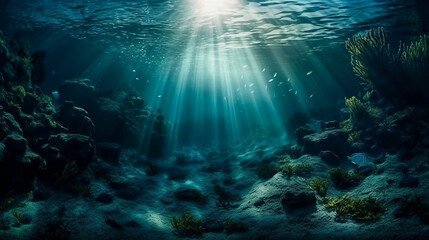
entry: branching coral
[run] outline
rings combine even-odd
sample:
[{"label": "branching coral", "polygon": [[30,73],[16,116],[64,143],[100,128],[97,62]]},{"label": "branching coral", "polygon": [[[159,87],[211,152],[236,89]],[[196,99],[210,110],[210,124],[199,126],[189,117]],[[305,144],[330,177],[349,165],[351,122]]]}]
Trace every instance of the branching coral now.
[{"label": "branching coral", "polygon": [[361,82],[365,89],[369,91],[374,90],[383,98],[398,107],[402,107],[407,104],[428,106],[429,102],[429,96],[426,94],[429,89],[429,38],[426,36],[422,36],[419,41],[412,43],[408,46],[401,43],[397,53],[393,54],[390,49],[386,39],[386,35],[382,27],[377,30],[371,29],[364,35],[357,35],[352,38],[347,40],[345,45],[351,56],[351,61],[355,74],[361,78]]}]

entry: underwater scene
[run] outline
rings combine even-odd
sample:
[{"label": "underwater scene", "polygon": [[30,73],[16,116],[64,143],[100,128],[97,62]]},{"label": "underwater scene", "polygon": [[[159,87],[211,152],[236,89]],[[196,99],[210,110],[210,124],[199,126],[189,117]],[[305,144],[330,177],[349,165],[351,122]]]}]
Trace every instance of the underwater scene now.
[{"label": "underwater scene", "polygon": [[110,240],[229,239],[242,240],[325,239],[429,239],[429,0],[77,0],[2,0],[0,6],[0,240]]}]

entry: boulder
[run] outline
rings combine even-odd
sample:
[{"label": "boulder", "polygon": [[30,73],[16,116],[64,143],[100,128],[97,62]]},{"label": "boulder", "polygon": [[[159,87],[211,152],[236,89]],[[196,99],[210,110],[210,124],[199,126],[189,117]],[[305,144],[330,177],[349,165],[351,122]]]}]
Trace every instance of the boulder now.
[{"label": "boulder", "polygon": [[314,192],[308,185],[303,182],[296,182],[295,184],[288,186],[282,198],[282,204],[291,209],[302,208],[310,206],[315,205],[316,201],[316,197]]},{"label": "boulder", "polygon": [[410,188],[414,188],[418,186],[419,184],[419,179],[415,177],[409,176],[404,176],[399,182],[399,186],[403,188],[406,187]]},{"label": "boulder", "polygon": [[95,151],[94,141],[88,136],[77,134],[69,134],[61,133],[59,134],[50,136],[48,142],[49,145],[58,149],[61,157],[67,162],[76,161],[77,165],[81,168],[86,166],[93,158]]},{"label": "boulder", "polygon": [[67,128],[69,133],[80,134],[90,136],[94,136],[94,125],[92,121],[89,116],[88,112],[82,108],[76,107],[72,104],[74,103],[66,100],[60,107],[59,111],[56,115],[57,121],[63,126]]},{"label": "boulder", "polygon": [[94,107],[96,101],[95,94],[95,89],[89,79],[80,79],[78,80],[69,80],[64,82],[60,87],[58,91],[59,93],[59,99],[60,103],[67,101],[71,101],[74,105],[85,109],[86,110],[91,111]]},{"label": "boulder", "polygon": [[348,136],[346,132],[342,130],[337,129],[333,130],[330,130],[319,133],[314,133],[303,137],[303,143],[305,151],[306,151],[312,154],[317,154],[321,151],[328,150],[333,152],[339,156],[344,156],[348,153],[349,149],[349,145],[347,141]]},{"label": "boulder", "polygon": [[23,135],[23,132],[20,126],[17,121],[16,122],[12,114],[9,113],[2,110],[0,110],[0,141],[8,135],[15,132],[16,133],[20,135]]},{"label": "boulder", "polygon": [[22,155],[26,152],[27,148],[27,140],[23,137],[20,135],[16,133],[11,133],[13,134],[9,134],[3,141],[5,148],[6,154],[11,155],[17,155],[21,156]]},{"label": "boulder", "polygon": [[305,136],[315,133],[315,131],[311,129],[302,127],[298,127],[300,128],[297,128],[295,132],[296,134],[297,139],[297,143],[300,145],[303,145],[304,142],[303,141],[304,136]]},{"label": "boulder", "polygon": [[321,159],[325,162],[330,165],[337,166],[340,164],[340,160],[339,156],[332,152],[332,151],[327,150],[325,151],[321,151],[319,155]]}]

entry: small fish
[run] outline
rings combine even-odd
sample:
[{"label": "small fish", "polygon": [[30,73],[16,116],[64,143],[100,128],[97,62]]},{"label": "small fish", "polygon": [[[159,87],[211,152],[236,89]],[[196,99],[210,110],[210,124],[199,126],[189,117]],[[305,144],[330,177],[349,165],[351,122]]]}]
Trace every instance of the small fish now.
[{"label": "small fish", "polygon": [[161,95],[156,96],[159,98],[160,98],[163,96]]},{"label": "small fish", "polygon": [[313,73],[312,69],[311,71],[307,72],[306,76],[307,74],[307,76],[312,74]]},{"label": "small fish", "polygon": [[280,83],[279,81],[279,86],[283,84],[284,82],[282,80]]},{"label": "small fish", "polygon": [[254,92],[254,90],[253,90],[249,93],[253,94]]},{"label": "small fish", "polygon": [[137,71],[135,69],[131,71],[134,73]]},{"label": "small fish", "polygon": [[138,79],[140,78],[136,77],[136,81],[140,80]]},{"label": "small fish", "polygon": [[277,71],[273,76],[274,79],[277,75]]},{"label": "small fish", "polygon": [[362,166],[370,164],[368,157],[365,153],[355,153],[348,157],[348,158],[352,163],[358,166]]},{"label": "small fish", "polygon": [[294,94],[297,95],[298,92],[296,90]]},{"label": "small fish", "polygon": [[52,91],[52,95],[54,99],[59,99],[59,92],[57,91]]},{"label": "small fish", "polygon": [[289,88],[289,92],[293,91],[292,87],[290,90]]},{"label": "small fish", "polygon": [[264,68],[263,67],[262,72],[265,72],[267,70]]},{"label": "small fish", "polygon": [[249,66],[247,65],[243,65],[243,68],[247,68]]},{"label": "small fish", "polygon": [[313,94],[312,94],[308,97],[313,98]]},{"label": "small fish", "polygon": [[269,79],[268,82],[271,82],[275,79]]},{"label": "small fish", "polygon": [[291,79],[289,76],[287,80],[289,83]]},{"label": "small fish", "polygon": [[266,91],[268,86],[266,85],[265,85],[265,89]]},{"label": "small fish", "polygon": [[249,88],[250,87],[254,86],[254,83],[250,83],[252,84],[249,84]]}]

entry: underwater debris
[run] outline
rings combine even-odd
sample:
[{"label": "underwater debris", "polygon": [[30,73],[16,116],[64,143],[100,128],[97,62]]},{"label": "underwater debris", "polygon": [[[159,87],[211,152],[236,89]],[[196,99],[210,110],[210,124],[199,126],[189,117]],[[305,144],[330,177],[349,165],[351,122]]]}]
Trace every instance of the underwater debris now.
[{"label": "underwater debris", "polygon": [[198,219],[191,214],[189,213],[183,213],[180,217],[175,216],[171,218],[170,219],[170,223],[175,230],[177,235],[182,236],[190,237],[194,236],[198,237],[202,235],[204,231],[203,221],[199,219]]},{"label": "underwater debris", "polygon": [[349,196],[341,196],[343,197],[336,198],[328,197],[324,198],[324,207],[328,209],[333,209],[336,213],[336,218],[346,217],[350,216],[353,219],[357,221],[375,221],[379,219],[383,214],[385,210],[380,200],[371,196],[362,199],[347,197]]}]

